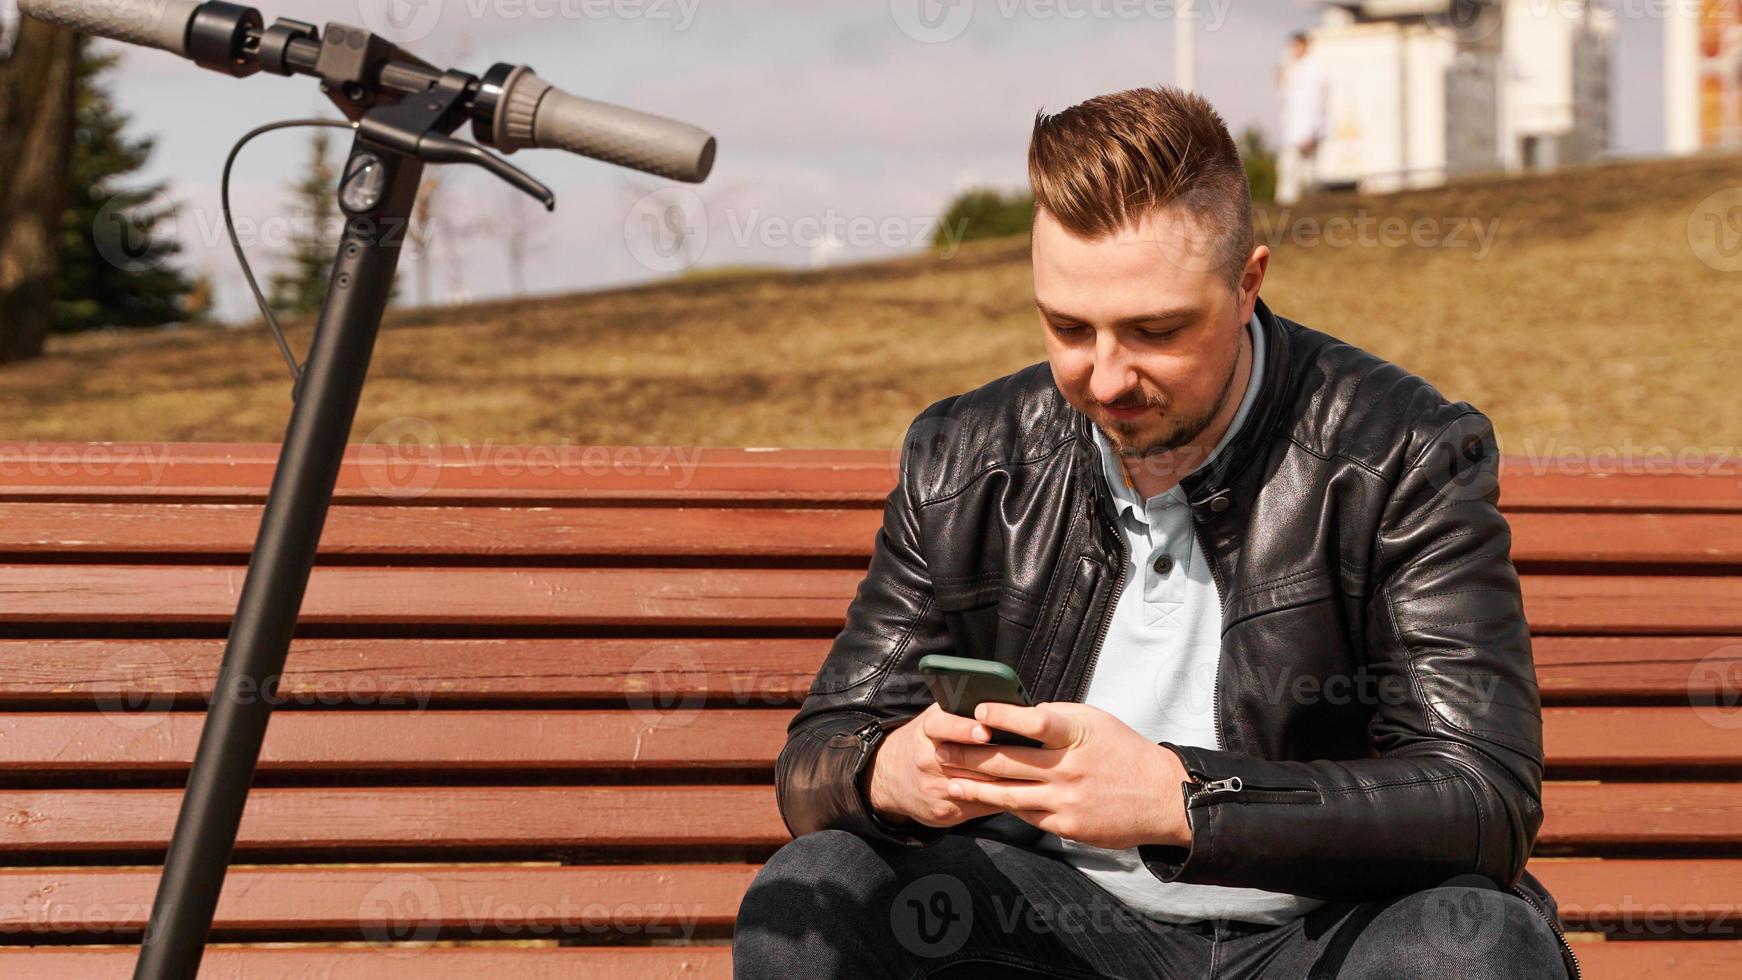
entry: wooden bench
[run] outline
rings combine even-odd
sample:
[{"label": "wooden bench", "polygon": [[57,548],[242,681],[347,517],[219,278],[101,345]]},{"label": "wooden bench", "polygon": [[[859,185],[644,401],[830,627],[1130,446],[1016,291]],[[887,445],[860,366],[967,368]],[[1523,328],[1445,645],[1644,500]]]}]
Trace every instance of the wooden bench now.
[{"label": "wooden bench", "polygon": [[[734,910],[759,863],[787,838],[771,794],[771,760],[863,573],[896,465],[891,453],[853,451],[442,449],[389,458],[382,447],[356,447],[344,471],[219,911],[203,977],[727,977]],[[202,718],[275,458],[271,445],[0,445],[0,935],[0,976],[128,977]],[[1546,703],[1547,817],[1531,867],[1555,892],[1589,977],[1729,977],[1742,973],[1742,473],[1718,466],[1701,476],[1541,473],[1510,459],[1502,479]]]}]

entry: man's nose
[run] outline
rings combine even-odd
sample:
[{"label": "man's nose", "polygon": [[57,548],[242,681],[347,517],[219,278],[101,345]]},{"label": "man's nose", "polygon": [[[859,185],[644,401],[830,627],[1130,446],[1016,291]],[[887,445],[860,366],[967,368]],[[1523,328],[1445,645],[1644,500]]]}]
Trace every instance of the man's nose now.
[{"label": "man's nose", "polygon": [[1110,404],[1129,394],[1137,385],[1137,376],[1123,350],[1115,338],[1103,337],[1098,340],[1089,389],[1091,399],[1102,404]]}]

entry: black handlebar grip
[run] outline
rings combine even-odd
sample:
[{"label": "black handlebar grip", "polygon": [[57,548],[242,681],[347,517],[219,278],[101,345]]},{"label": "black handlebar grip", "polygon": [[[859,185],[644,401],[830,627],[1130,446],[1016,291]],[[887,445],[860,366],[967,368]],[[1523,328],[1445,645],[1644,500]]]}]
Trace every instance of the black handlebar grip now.
[{"label": "black handlebar grip", "polygon": [[189,25],[200,3],[189,0],[17,0],[22,13],[37,19],[71,28],[82,33],[167,51],[185,57]]}]

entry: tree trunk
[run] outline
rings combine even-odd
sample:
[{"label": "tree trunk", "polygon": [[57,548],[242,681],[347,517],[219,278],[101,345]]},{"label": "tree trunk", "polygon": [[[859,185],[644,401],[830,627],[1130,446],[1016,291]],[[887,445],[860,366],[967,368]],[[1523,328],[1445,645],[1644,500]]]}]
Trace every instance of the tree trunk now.
[{"label": "tree trunk", "polygon": [[9,60],[0,62],[0,364],[40,356],[53,319],[51,300],[57,268],[57,250],[66,178],[73,143],[75,76],[79,39],[74,32],[24,17],[18,22],[16,41]]}]

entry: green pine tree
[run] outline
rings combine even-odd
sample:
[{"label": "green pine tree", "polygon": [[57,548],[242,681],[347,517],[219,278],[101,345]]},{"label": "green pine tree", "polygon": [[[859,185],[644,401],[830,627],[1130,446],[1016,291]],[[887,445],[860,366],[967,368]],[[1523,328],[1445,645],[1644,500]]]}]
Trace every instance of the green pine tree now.
[{"label": "green pine tree", "polygon": [[115,106],[105,77],[118,61],[117,55],[93,51],[89,41],[81,38],[77,62],[75,136],[59,242],[60,266],[53,293],[54,330],[75,331],[106,327],[151,327],[187,319],[184,299],[194,285],[173,262],[181,248],[165,230],[164,220],[174,215],[174,207],[162,201],[165,183],[126,186],[126,180],[146,164],[155,145],[151,137],[131,138],[126,132],[131,118]]},{"label": "green pine tree", "polygon": [[1260,204],[1274,202],[1278,177],[1277,154],[1268,144],[1262,131],[1256,127],[1250,127],[1241,134],[1239,147],[1254,202]]},{"label": "green pine tree", "polygon": [[268,299],[275,313],[304,314],[318,312],[325,298],[343,217],[338,208],[336,173],[328,158],[331,140],[327,128],[316,128],[311,131],[311,158],[304,176],[295,184],[290,236],[291,253],[285,270],[274,274],[269,280]]}]

